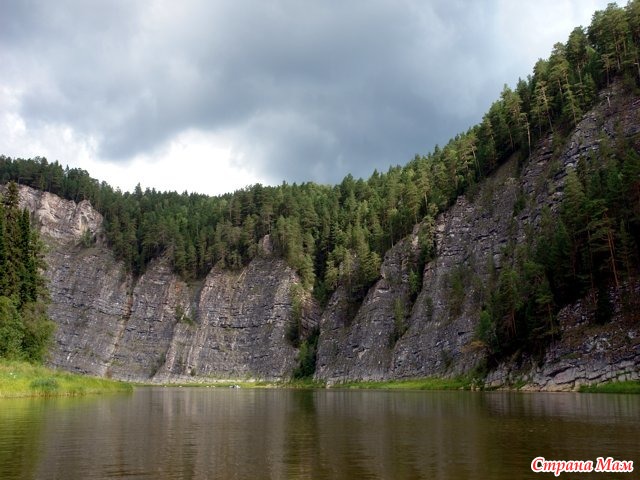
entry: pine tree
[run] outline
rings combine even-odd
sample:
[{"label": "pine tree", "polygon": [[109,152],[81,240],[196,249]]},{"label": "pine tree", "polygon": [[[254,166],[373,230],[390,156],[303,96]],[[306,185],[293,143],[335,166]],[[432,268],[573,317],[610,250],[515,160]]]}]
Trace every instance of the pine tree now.
[{"label": "pine tree", "polygon": [[571,33],[566,45],[566,56],[571,66],[578,75],[580,83],[582,81],[582,72],[588,61],[588,39],[583,27],[576,27]]},{"label": "pine tree", "polygon": [[601,271],[609,272],[613,278],[616,287],[620,286],[618,274],[615,233],[611,218],[608,213],[607,208],[602,200],[595,200],[590,202],[590,210],[591,208],[590,220],[587,225],[587,229],[589,242],[589,247],[592,254],[603,254],[607,261],[599,267]]},{"label": "pine tree", "polygon": [[27,210],[19,210],[19,191],[17,185],[13,182],[8,185],[6,193],[0,204],[0,357],[33,361],[42,361],[53,332],[53,323],[47,319],[45,303],[47,296],[41,271],[45,267],[41,255],[42,248],[36,232],[31,228],[30,216]]},{"label": "pine tree", "polygon": [[619,257],[621,260],[623,273],[628,280],[634,274],[638,264],[636,253],[636,249],[633,243],[633,239],[629,233],[624,221],[625,220],[620,220],[619,229],[620,246],[619,251]]},{"label": "pine tree", "polygon": [[21,237],[19,223],[21,215],[19,208],[19,193],[18,188],[15,182],[9,182],[6,193],[3,198],[4,210],[4,236],[5,254],[4,289],[2,295],[12,298],[19,298],[22,266]]},{"label": "pine tree", "polygon": [[546,130],[545,122],[548,122],[548,126],[551,131],[553,131],[553,126],[551,116],[551,110],[549,100],[547,84],[545,80],[541,79],[536,82],[534,93],[534,105],[532,109],[532,113],[538,126],[539,132],[541,134],[543,130]]},{"label": "pine tree", "polygon": [[9,279],[8,270],[9,266],[8,261],[8,251],[5,227],[5,210],[4,205],[0,202],[0,296],[6,295]]}]

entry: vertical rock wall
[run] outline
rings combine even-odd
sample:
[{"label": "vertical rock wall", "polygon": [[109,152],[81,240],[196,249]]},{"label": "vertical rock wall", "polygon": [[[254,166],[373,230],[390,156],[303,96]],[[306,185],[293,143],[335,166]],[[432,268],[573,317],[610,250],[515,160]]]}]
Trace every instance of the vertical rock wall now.
[{"label": "vertical rock wall", "polygon": [[[473,196],[461,196],[451,208],[438,217],[436,238],[437,256],[424,267],[422,290],[410,308],[406,332],[394,343],[387,341],[395,326],[393,304],[397,301],[407,304],[408,292],[407,263],[411,256],[412,236],[397,245],[386,255],[382,267],[382,278],[371,290],[353,320],[344,321],[344,293],[339,290],[335,293],[322,317],[317,377],[332,382],[350,379],[379,379],[424,376],[447,376],[470,372],[483,360],[485,353],[474,341],[475,331],[482,307],[490,292],[493,277],[498,274],[505,258],[504,251],[509,244],[518,244],[525,240],[527,230],[538,227],[544,206],[557,213],[568,169],[576,167],[580,158],[598,150],[603,137],[632,137],[640,133],[640,99],[623,93],[621,84],[616,84],[601,93],[598,105],[585,115],[569,138],[556,146],[551,134],[541,139],[535,147],[534,154],[519,167],[517,158],[510,159],[490,177],[483,181]],[[547,378],[536,385],[554,384],[552,379]],[[523,204],[521,208],[515,208],[518,200]],[[637,358],[631,353],[627,352],[629,358]],[[616,374],[609,371],[607,379]]]},{"label": "vertical rock wall", "polygon": [[[160,258],[151,263],[144,274],[136,279],[124,269],[124,265],[114,259],[103,238],[101,215],[86,202],[76,203],[26,187],[20,187],[21,205],[29,209],[47,245],[46,260],[49,267],[45,274],[48,280],[51,299],[49,314],[57,325],[53,347],[49,362],[51,366],[73,371],[134,381],[196,380],[206,378],[248,378],[277,379],[288,378],[297,365],[297,350],[285,338],[290,324],[292,286],[300,282],[295,272],[282,261],[271,256],[267,245],[263,244],[263,255],[238,272],[214,270],[201,282],[189,285],[175,275],[166,259]],[[303,321],[306,326],[318,324],[312,310]]]}]

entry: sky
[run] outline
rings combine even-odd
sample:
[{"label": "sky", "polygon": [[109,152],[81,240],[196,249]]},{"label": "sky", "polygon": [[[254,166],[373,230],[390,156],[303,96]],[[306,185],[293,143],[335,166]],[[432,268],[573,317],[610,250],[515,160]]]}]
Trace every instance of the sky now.
[{"label": "sky", "polygon": [[42,157],[88,171],[94,177],[127,191],[136,186],[219,195],[257,183],[265,185],[310,181],[337,184],[349,173],[360,179],[429,152],[480,121],[505,84],[514,87],[519,78],[527,78],[538,58],[548,58],[554,42],[565,42],[574,26],[588,26],[594,11],[605,8],[609,0],[539,0],[532,2],[509,0],[323,0],[162,0],[0,0],[0,154],[18,158]]}]

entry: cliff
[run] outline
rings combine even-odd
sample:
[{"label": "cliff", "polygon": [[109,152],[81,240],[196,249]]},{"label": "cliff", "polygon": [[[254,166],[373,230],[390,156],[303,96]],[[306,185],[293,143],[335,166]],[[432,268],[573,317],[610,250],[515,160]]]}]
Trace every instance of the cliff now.
[{"label": "cliff", "polygon": [[[339,308],[341,292],[336,292],[322,318],[317,375],[331,383],[351,379],[373,380],[422,376],[449,376],[470,372],[483,363],[486,353],[474,340],[476,327],[493,272],[499,272],[508,243],[516,245],[525,240],[527,230],[538,227],[544,206],[557,213],[568,170],[575,167],[580,157],[598,151],[602,133],[612,139],[616,134],[636,139],[640,129],[640,99],[623,93],[621,85],[616,84],[601,93],[598,105],[587,113],[558,153],[551,134],[541,140],[528,160],[520,168],[516,158],[510,159],[482,184],[473,197],[461,196],[452,207],[436,220],[436,258],[424,267],[422,290],[412,305],[408,298],[408,264],[413,255],[416,240],[415,235],[398,244],[386,255],[382,268],[382,278],[370,291],[353,322],[345,323]],[[561,332],[547,353],[541,366],[530,360],[522,364],[505,363],[488,376],[487,384],[494,388],[522,382],[532,389],[565,390],[616,378],[640,379],[640,345],[637,313],[640,305],[627,302],[625,313],[619,300],[612,324],[596,328],[588,319],[593,317],[595,305],[586,299],[562,310],[559,315]],[[407,310],[405,322],[406,333],[394,343],[388,340],[395,328],[394,303],[399,299]],[[637,288],[629,286],[610,292],[613,298],[638,299]],[[628,323],[629,310],[636,312],[634,321]],[[524,206],[517,212],[515,203],[524,200]]]},{"label": "cliff", "polygon": [[[77,372],[136,381],[171,381],[198,378],[254,378],[275,379],[288,378],[297,364],[297,350],[285,339],[290,319],[292,286],[298,283],[298,276],[283,261],[270,256],[268,245],[263,244],[263,256],[254,260],[241,271],[222,271],[215,269],[201,282],[188,284],[178,278],[163,258],[154,261],[143,275],[135,280],[104,244],[102,232],[102,217],[86,202],[76,203],[23,186],[20,191],[21,204],[30,210],[46,244],[47,276],[51,298],[49,315],[58,324],[50,360],[51,366]],[[304,318],[305,324],[314,324],[314,318]]]},{"label": "cliff", "polygon": [[[317,305],[303,309],[305,331],[319,325],[316,377],[331,383],[345,380],[401,378],[432,375],[449,376],[471,372],[483,364],[487,352],[475,342],[476,325],[493,276],[501,267],[507,246],[524,242],[527,230],[538,227],[544,207],[557,212],[568,170],[574,167],[580,157],[598,149],[602,135],[621,135],[635,139],[640,132],[640,98],[621,91],[619,83],[601,93],[599,104],[586,114],[565,142],[555,141],[551,134],[541,139],[526,162],[509,159],[471,195],[463,196],[432,225],[417,225],[413,232],[386,253],[379,277],[355,313],[342,287],[338,287],[321,314]],[[262,254],[239,271],[213,269],[204,280],[189,285],[174,275],[165,258],[156,259],[139,278],[133,278],[113,256],[103,240],[101,216],[86,202],[76,203],[22,186],[21,201],[32,213],[49,248],[46,256],[51,296],[50,317],[59,325],[50,362],[53,367],[136,381],[199,380],[209,378],[289,378],[297,364],[298,351],[286,338],[292,322],[292,292],[299,279],[291,268],[270,253],[268,236],[263,241]],[[595,307],[587,298],[559,312],[561,331],[540,364],[530,359],[504,363],[488,375],[487,384],[497,387],[521,381],[536,389],[568,389],[613,378],[639,378],[640,334],[637,318],[638,304],[618,301],[612,322],[599,328],[588,321]],[[425,265],[420,292],[411,292],[410,273],[416,266],[419,229],[435,230],[436,257]],[[627,285],[611,292],[612,298],[639,298],[637,285]]]}]

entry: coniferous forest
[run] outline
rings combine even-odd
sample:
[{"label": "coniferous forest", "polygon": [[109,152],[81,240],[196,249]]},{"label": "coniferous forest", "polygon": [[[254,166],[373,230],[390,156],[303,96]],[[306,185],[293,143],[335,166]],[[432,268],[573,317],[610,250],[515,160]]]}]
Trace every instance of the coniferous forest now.
[{"label": "coniferous forest", "polygon": [[[85,170],[68,168],[44,158],[20,159],[0,157],[0,183],[14,181],[76,201],[88,200],[103,215],[106,238],[113,251],[134,275],[141,275],[152,260],[163,255],[170,257],[175,272],[188,281],[204,277],[214,266],[237,270],[259,254],[258,242],[269,233],[275,252],[297,270],[304,286],[323,304],[339,284],[345,287],[352,303],[358,304],[379,275],[381,261],[386,251],[418,226],[420,251],[410,278],[412,293],[419,292],[423,266],[433,257],[435,219],[462,194],[473,194],[480,182],[510,157],[524,163],[540,139],[552,133],[554,145],[561,145],[583,114],[597,101],[599,91],[617,81],[633,92],[640,86],[640,0],[633,0],[623,8],[611,3],[606,10],[595,13],[588,28],[576,27],[565,43],[556,43],[548,59],[538,60],[532,74],[512,88],[506,85],[481,122],[425,155],[417,155],[404,166],[393,166],[386,172],[375,171],[366,181],[347,176],[335,187],[311,183],[265,186],[258,184],[215,198],[193,193],[162,192],[138,186],[133,192],[123,192],[93,178]],[[479,318],[478,339],[496,359],[520,349],[541,350],[557,330],[554,318],[559,308],[586,295],[599,293],[598,321],[608,321],[607,289],[640,275],[640,138],[602,137],[599,154],[583,159],[568,176],[559,219],[547,212],[540,228],[523,244],[506,253],[512,258],[493,278],[494,285]],[[36,315],[38,302],[37,248],[25,214],[19,213],[9,188],[0,217],[0,264],[12,266],[2,276],[0,307],[26,319]],[[28,320],[21,341],[28,356],[37,357],[38,340],[31,340]],[[15,258],[25,259],[21,268],[13,264]]]},{"label": "coniferous forest", "polygon": [[45,266],[42,259],[42,246],[36,231],[31,227],[30,216],[28,210],[20,210],[17,184],[10,182],[0,205],[0,358],[28,360],[37,362],[41,361],[46,353],[54,325],[47,317],[46,310],[47,291],[41,271]]}]

